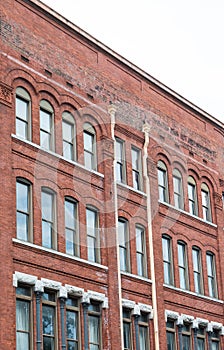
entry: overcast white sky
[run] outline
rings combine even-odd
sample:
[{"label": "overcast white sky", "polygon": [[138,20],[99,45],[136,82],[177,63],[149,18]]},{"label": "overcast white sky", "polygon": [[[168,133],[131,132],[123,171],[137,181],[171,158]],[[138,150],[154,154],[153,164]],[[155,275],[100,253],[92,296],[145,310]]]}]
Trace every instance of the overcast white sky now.
[{"label": "overcast white sky", "polygon": [[101,0],[41,0],[46,4],[124,57],[202,109],[224,123],[224,0],[115,0],[111,1]]}]

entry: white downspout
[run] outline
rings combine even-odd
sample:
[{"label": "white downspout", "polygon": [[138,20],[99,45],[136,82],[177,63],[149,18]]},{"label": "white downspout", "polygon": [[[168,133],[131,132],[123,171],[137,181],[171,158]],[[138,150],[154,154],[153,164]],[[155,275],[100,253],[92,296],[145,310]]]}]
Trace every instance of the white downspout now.
[{"label": "white downspout", "polygon": [[112,138],[114,142],[114,148],[113,169],[113,180],[114,180],[113,184],[114,190],[114,204],[116,232],[116,236],[117,256],[117,261],[118,283],[119,304],[120,312],[120,324],[121,344],[121,349],[125,348],[124,347],[123,331],[122,322],[123,317],[122,312],[122,294],[121,283],[120,262],[119,246],[118,241],[119,243],[118,234],[118,202],[116,178],[116,149],[115,128],[115,116],[116,110],[115,106],[111,105],[108,107],[108,111],[111,118],[111,132]]},{"label": "white downspout", "polygon": [[146,122],[143,126],[143,131],[145,135],[145,139],[143,151],[143,174],[145,181],[147,200],[147,212],[148,230],[149,242],[150,264],[151,271],[152,289],[153,318],[154,326],[154,331],[155,349],[158,350],[160,349],[159,343],[158,320],[157,298],[156,287],[155,275],[154,256],[153,240],[152,227],[152,214],[151,205],[150,186],[150,182],[147,169],[148,148],[150,127]]}]

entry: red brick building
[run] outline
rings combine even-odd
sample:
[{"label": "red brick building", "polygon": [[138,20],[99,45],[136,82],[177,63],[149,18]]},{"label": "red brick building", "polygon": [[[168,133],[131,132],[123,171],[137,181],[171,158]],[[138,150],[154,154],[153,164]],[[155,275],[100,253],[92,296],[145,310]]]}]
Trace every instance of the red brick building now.
[{"label": "red brick building", "polygon": [[222,268],[224,264],[223,205],[224,179],[223,163],[224,157],[224,133],[223,124],[108,48],[37,0],[5,0],[0,3],[1,36],[0,95],[1,150],[0,157],[1,174],[0,219],[1,251],[0,350],[112,349],[153,350],[224,349],[224,320],[224,274]]}]

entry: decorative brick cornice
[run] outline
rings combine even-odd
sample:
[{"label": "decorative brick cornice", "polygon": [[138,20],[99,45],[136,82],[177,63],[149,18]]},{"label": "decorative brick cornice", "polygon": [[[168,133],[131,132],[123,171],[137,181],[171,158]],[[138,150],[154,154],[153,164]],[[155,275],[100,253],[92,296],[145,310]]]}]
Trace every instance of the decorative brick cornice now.
[{"label": "decorative brick cornice", "polygon": [[8,106],[11,106],[12,102],[12,88],[9,86],[1,82],[0,83],[0,103],[2,103]]}]

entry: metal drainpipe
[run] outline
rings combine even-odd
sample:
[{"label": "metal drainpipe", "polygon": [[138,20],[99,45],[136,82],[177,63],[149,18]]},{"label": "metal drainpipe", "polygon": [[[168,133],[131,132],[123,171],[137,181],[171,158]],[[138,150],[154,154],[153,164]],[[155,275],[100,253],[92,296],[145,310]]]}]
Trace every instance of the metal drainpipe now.
[{"label": "metal drainpipe", "polygon": [[113,164],[114,192],[114,205],[115,217],[116,229],[116,233],[117,257],[117,261],[118,281],[118,290],[120,305],[120,316],[121,346],[122,350],[124,348],[123,329],[122,323],[123,318],[122,309],[122,300],[121,281],[120,264],[118,238],[118,209],[117,194],[116,173],[116,149],[115,128],[115,116],[116,110],[115,106],[111,104],[108,108],[108,111],[111,118],[111,132],[112,138],[114,142],[114,159]]},{"label": "metal drainpipe", "polygon": [[150,182],[147,169],[148,148],[149,140],[149,136],[150,128],[149,124],[145,123],[143,126],[143,131],[145,135],[145,140],[143,150],[144,151],[143,156],[143,175],[145,179],[146,190],[147,200],[147,216],[148,226],[149,240],[150,262],[151,275],[152,287],[152,296],[153,312],[154,334],[155,346],[155,350],[159,350],[160,348],[159,342],[158,319],[157,299],[156,286],[155,276],[154,255],[153,241],[152,224],[151,199],[150,192]]},{"label": "metal drainpipe", "polygon": [[42,341],[41,340],[40,323],[40,306],[41,298],[43,293],[39,291],[37,291],[36,294],[36,338],[37,350],[41,350]]},{"label": "metal drainpipe", "polygon": [[60,301],[60,309],[61,325],[61,332],[62,346],[62,350],[66,350],[65,332],[65,321],[64,316],[65,302],[65,298],[62,298],[61,296]]}]

